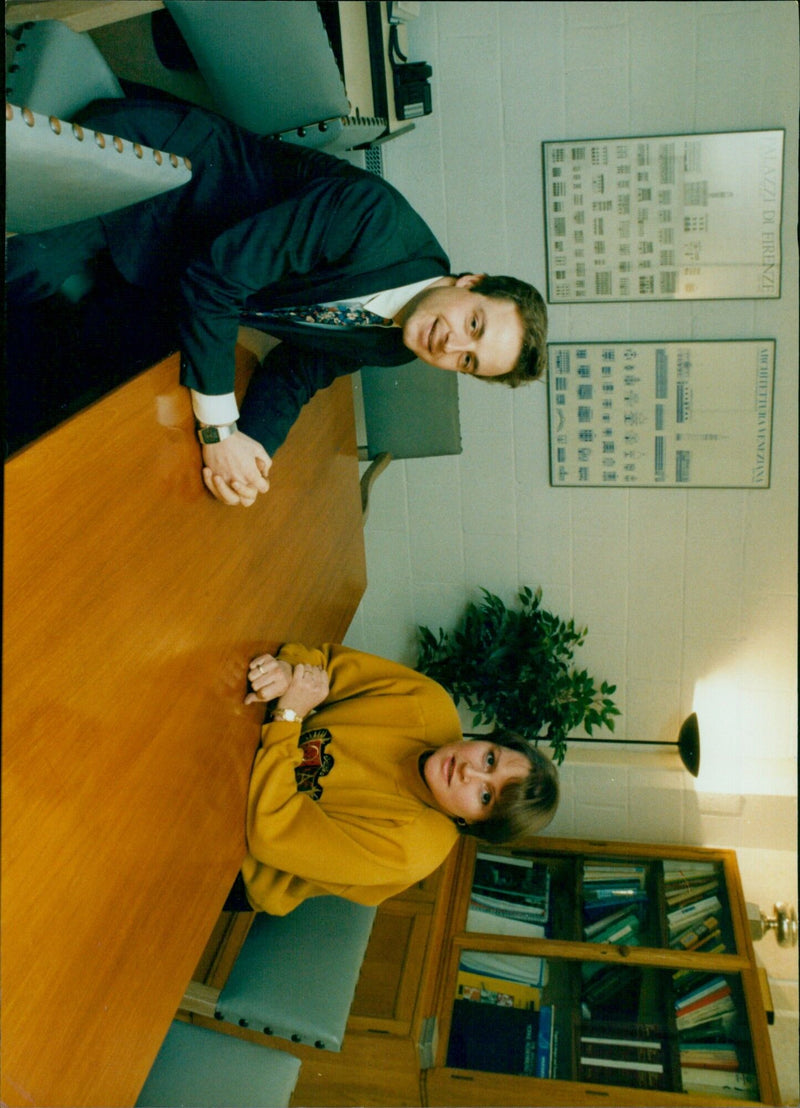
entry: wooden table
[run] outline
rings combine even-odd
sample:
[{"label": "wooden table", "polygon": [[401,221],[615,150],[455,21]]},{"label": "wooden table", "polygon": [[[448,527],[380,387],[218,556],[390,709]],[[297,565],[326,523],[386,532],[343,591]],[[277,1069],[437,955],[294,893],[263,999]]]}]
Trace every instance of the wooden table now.
[{"label": "wooden table", "polygon": [[228,508],[211,499],[202,487],[188,393],[179,387],[176,355],[146,372],[15,456],[5,466],[5,618],[3,690],[2,1097],[7,1105],[122,1105],[134,1102],[217,918],[245,850],[244,821],[246,790],[263,709],[242,706],[247,661],[255,652],[289,639],[312,642],[341,640],[365,587],[363,537],[350,381],[343,379],[311,401],[275,459],[271,491],[250,509]]},{"label": "wooden table", "polygon": [[6,7],[6,24],[53,19],[63,22],[77,32],[83,32],[111,23],[139,16],[163,8],[162,0],[8,0]]}]

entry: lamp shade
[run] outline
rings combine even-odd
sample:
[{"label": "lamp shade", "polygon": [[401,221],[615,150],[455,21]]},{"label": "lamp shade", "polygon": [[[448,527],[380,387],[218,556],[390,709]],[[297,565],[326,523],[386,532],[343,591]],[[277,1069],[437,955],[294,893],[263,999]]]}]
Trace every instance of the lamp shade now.
[{"label": "lamp shade", "polygon": [[692,713],[683,723],[679,731],[678,746],[681,759],[685,767],[694,777],[698,776],[700,764],[700,740],[697,713]]}]

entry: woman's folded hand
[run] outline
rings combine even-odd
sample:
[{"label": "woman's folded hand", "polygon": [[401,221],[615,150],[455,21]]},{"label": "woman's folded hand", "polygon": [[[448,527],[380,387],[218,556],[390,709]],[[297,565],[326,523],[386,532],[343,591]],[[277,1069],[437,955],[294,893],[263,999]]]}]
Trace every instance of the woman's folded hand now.
[{"label": "woman's folded hand", "polygon": [[248,680],[252,690],[245,698],[244,703],[268,702],[281,696],[289,689],[293,674],[293,667],[288,663],[269,654],[261,654],[251,660],[248,671]]}]

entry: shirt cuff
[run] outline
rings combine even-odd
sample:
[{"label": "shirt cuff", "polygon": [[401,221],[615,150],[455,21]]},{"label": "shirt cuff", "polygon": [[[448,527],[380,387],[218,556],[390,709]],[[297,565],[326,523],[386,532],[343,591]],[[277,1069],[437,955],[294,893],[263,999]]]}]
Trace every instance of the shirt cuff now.
[{"label": "shirt cuff", "polygon": [[236,422],[239,416],[238,407],[234,393],[218,395],[208,395],[200,393],[194,390],[190,390],[194,415],[198,421],[205,424],[220,425]]}]

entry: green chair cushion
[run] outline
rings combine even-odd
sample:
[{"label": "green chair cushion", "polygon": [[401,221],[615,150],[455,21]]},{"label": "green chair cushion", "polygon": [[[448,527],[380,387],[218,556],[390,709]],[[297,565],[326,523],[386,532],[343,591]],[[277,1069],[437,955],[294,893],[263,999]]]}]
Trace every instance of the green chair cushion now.
[{"label": "green chair cushion", "polygon": [[15,35],[19,36],[8,66],[6,99],[11,103],[47,115],[52,115],[68,120],[95,98],[123,98],[123,90],[89,34],[75,32],[56,19],[18,25]]},{"label": "green chair cushion", "polygon": [[340,1051],[358,978],[376,912],[375,907],[365,907],[332,895],[307,899],[284,918],[258,914],[218,1000],[220,1018],[298,1042],[309,1043],[328,1050]]},{"label": "green chair cushion", "polygon": [[232,1036],[180,1021],[174,1020],[136,1102],[137,1108],[172,1108],[177,1105],[195,1108],[265,1108],[287,1108],[296,1083],[301,1062],[292,1055],[238,1039]]},{"label": "green chair cushion", "polygon": [[246,0],[165,0],[165,7],[175,21],[190,50],[221,114],[257,134],[276,134],[349,114],[349,104],[339,71],[316,4],[313,0],[273,3],[251,3]]},{"label": "green chair cushion", "polygon": [[180,186],[190,179],[191,171],[180,157],[159,152],[160,164],[151,148],[139,146],[137,151],[132,143],[79,128],[67,122],[12,106],[6,113],[6,223],[8,232],[21,233],[44,230],[106,213]]}]

